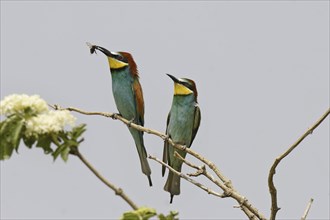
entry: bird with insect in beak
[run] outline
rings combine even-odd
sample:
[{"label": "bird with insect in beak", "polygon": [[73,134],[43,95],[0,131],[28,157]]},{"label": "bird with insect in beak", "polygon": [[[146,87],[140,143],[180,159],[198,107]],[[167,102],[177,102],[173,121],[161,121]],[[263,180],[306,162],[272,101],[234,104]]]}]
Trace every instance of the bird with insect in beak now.
[{"label": "bird with insect in beak", "polygon": [[[108,61],[112,78],[112,90],[116,105],[120,115],[134,123],[143,126],[144,124],[144,102],[142,90],[139,80],[139,76],[136,64],[131,54],[127,52],[111,52],[103,47],[86,43],[90,48],[91,54],[96,53],[96,50],[100,51],[107,56]],[[135,142],[139,157],[142,171],[148,178],[149,184],[152,187],[151,174],[151,170],[147,160],[147,153],[144,145],[143,132],[137,130],[128,126],[129,130]]]},{"label": "bird with insect in beak", "polygon": [[[167,74],[174,82],[174,94],[170,111],[167,120],[166,135],[173,140],[174,143],[190,147],[195,137],[199,127],[201,119],[200,109],[197,102],[197,91],[196,86],[193,80],[184,78],[177,78],[169,74]],[[183,161],[174,156],[174,152],[179,153],[184,159],[186,155],[186,152],[175,148],[165,140],[163,155],[163,161],[179,172],[181,171]],[[170,171],[169,171],[167,180],[164,187],[164,190],[170,193],[170,203],[172,203],[174,195],[180,195],[180,176],[177,175]],[[165,173],[165,165],[161,168],[163,177]]]}]

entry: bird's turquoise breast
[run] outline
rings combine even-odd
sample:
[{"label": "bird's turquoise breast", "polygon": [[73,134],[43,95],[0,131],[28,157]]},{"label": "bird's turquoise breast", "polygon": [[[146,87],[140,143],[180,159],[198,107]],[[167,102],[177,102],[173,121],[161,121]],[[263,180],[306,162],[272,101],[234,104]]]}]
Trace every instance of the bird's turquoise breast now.
[{"label": "bird's turquoise breast", "polygon": [[112,76],[112,86],[113,94],[117,108],[120,114],[124,117],[129,120],[133,119],[136,115],[136,108],[134,95],[132,87],[133,79],[128,70],[123,70],[121,71],[113,71],[111,72]]},{"label": "bird's turquoise breast", "polygon": [[188,148],[191,142],[192,136],[193,125],[194,121],[195,106],[194,95],[189,95],[187,96],[175,96],[173,100],[172,106],[170,112],[170,119],[168,127],[168,132],[174,142],[186,145]]}]

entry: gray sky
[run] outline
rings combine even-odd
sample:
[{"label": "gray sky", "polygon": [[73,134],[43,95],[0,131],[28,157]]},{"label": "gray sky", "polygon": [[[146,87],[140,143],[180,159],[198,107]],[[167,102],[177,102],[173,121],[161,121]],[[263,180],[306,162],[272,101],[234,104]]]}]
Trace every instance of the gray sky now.
[{"label": "gray sky", "polygon": [[[49,103],[76,107],[87,110],[116,112],[111,87],[111,81],[107,61],[103,54],[90,55],[85,42],[89,41],[113,51],[128,51],[132,53],[139,68],[146,106],[145,126],[163,131],[173,95],[173,83],[164,73],[195,80],[199,94],[199,102],[202,113],[202,122],[192,148],[214,162],[225,175],[232,180],[235,187],[267,217],[270,212],[270,197],[267,184],[268,171],[275,158],[284,151],[329,108],[329,1],[274,1],[166,2],[114,2],[100,1],[94,2],[64,1],[52,2],[1,1],[1,98],[13,93],[38,94]],[[1,162],[1,219],[93,219],[117,218],[130,207],[99,181],[78,159],[71,157],[66,164],[60,160],[54,162],[39,149],[30,150],[21,144],[19,154],[14,154],[10,160]],[[120,122],[100,117],[91,117],[75,114],[79,123],[88,123],[88,128],[81,151],[92,164],[107,178],[126,192],[140,206],[150,206],[165,214],[172,210],[179,210],[181,219],[205,218],[212,219],[239,219],[246,218],[240,210],[232,207],[237,203],[231,199],[219,199],[208,194],[182,179],[182,194],[174,198],[174,203],[169,205],[169,194],[162,189],[166,179],[161,177],[161,166],[150,160],[154,186],[149,188],[145,176],[141,174],[134,143],[126,127]],[[278,189],[279,219],[300,218],[310,198],[316,199],[309,214],[309,219],[329,219],[329,121],[328,119],[291,154],[278,166],[275,182]],[[148,153],[161,157],[163,144],[160,138],[145,134],[145,142]],[[214,185],[200,177],[198,181],[216,189]],[[191,172],[186,166],[182,172]],[[188,156],[189,160],[196,162],[192,157]]]}]

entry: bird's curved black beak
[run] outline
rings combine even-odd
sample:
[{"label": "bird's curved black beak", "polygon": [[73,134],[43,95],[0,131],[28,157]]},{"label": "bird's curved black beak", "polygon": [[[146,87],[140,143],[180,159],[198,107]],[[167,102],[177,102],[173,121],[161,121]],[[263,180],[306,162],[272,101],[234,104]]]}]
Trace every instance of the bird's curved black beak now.
[{"label": "bird's curved black beak", "polygon": [[94,45],[91,44],[87,42],[86,44],[87,44],[90,49],[90,53],[92,54],[97,52],[95,51],[98,50],[105,54],[106,56],[110,57],[114,57],[114,55],[108,50],[100,46]]},{"label": "bird's curved black beak", "polygon": [[180,82],[179,79],[178,79],[172,75],[169,74],[165,74],[168,75],[175,83],[179,83]]}]

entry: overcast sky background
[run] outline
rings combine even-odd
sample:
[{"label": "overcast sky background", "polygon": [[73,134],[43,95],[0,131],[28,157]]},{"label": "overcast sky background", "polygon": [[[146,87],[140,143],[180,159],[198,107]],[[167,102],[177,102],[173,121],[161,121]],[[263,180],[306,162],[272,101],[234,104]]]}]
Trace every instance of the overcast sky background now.
[{"label": "overcast sky background", "polygon": [[[195,80],[199,94],[198,98],[202,114],[202,122],[192,148],[214,162],[233,183],[237,190],[268,217],[270,212],[270,198],[267,182],[268,172],[275,158],[282,153],[325,112],[329,105],[329,1],[235,1],[181,2],[81,1],[46,1],[1,1],[1,98],[14,93],[38,94],[49,103],[80,108],[85,110],[117,112],[112,95],[111,80],[107,60],[103,54],[90,55],[85,42],[89,41],[113,51],[130,51],[138,65],[145,102],[145,127],[165,131],[166,118],[171,105],[173,93],[173,82],[164,73]],[[39,149],[30,150],[21,144],[18,154],[14,153],[11,159],[1,162],[1,219],[115,219],[131,208],[103,184],[77,158],[71,157],[66,164],[60,159],[54,162]],[[85,141],[80,148],[85,157],[109,180],[121,188],[140,206],[154,207],[160,212],[167,213],[171,210],[179,211],[181,219],[247,219],[239,209],[232,208],[237,203],[229,198],[219,200],[182,179],[181,195],[174,198],[174,203],[169,205],[169,194],[162,189],[166,179],[161,177],[161,166],[154,161],[150,161],[154,186],[149,188],[146,177],[141,173],[133,140],[126,127],[120,122],[100,117],[75,114],[79,123],[88,123]],[[329,118],[295,150],[278,167],[275,182],[278,191],[279,219],[300,219],[310,198],[315,198],[308,219],[329,219]],[[161,158],[163,143],[160,138],[145,134],[145,143],[148,153]],[[199,176],[197,180],[215,189],[206,179]],[[191,172],[190,168],[184,167],[183,173]],[[189,160],[201,164],[188,155]]]}]

